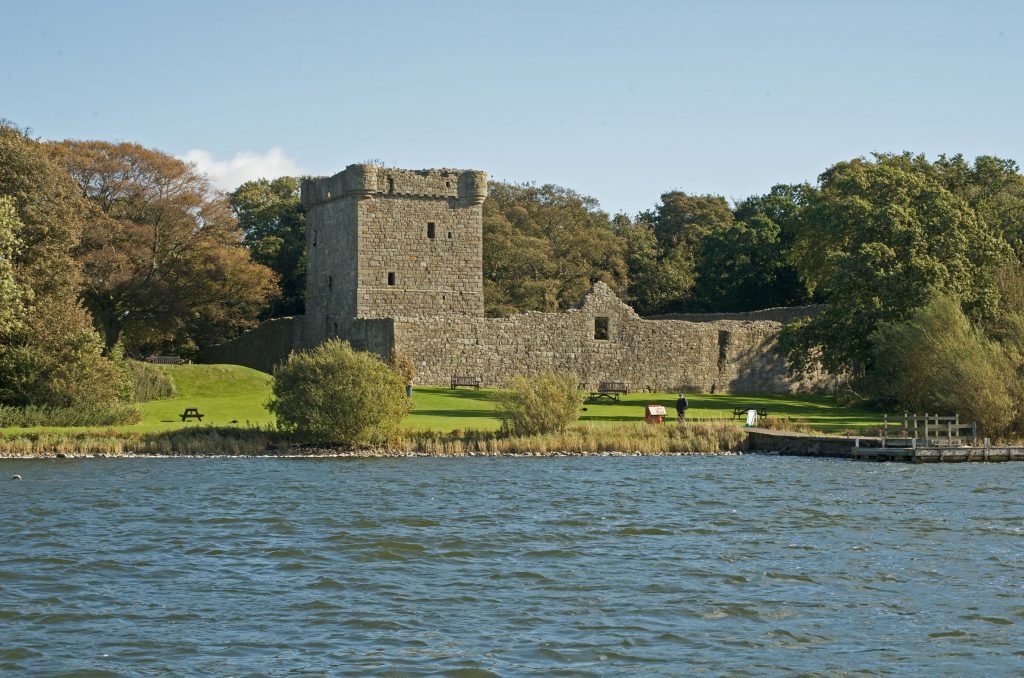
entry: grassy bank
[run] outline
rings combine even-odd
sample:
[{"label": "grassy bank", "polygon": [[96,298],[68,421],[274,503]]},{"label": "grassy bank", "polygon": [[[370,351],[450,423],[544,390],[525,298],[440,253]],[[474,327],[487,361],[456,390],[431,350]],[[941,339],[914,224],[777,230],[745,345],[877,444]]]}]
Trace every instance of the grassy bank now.
[{"label": "grassy bank", "polygon": [[[398,454],[588,454],[612,452],[692,454],[734,449],[742,435],[741,422],[733,418],[732,409],[753,407],[767,410],[774,427],[809,431],[870,433],[879,426],[880,414],[867,410],[840,406],[829,396],[689,394],[688,426],[681,428],[675,425],[674,394],[629,394],[618,400],[585,404],[579,423],[566,433],[532,438],[512,438],[498,435],[501,422],[496,411],[496,391],[416,387],[412,411],[403,422],[404,435],[391,452]],[[175,382],[175,397],[138,404],[143,420],[136,424],[105,427],[41,427],[0,429],[0,456],[164,454],[276,454],[303,450],[275,432],[273,417],[265,407],[270,395],[270,375],[234,365],[161,366]],[[643,423],[644,406],[649,403],[663,404],[669,413],[664,427],[652,427]],[[194,406],[205,416],[202,422],[180,420],[181,412]]]},{"label": "grassy bank", "polygon": [[[767,410],[769,417],[777,421],[791,420],[805,427],[824,432],[856,432],[865,434],[881,425],[881,414],[867,409],[841,406],[831,395],[785,395],[687,394],[690,407],[686,416],[693,421],[710,420],[741,424],[733,415],[733,408]],[[497,430],[501,423],[496,413],[496,390],[451,389],[418,386],[414,392],[414,408],[403,424],[407,431]],[[666,406],[667,421],[676,421],[674,405],[678,394],[663,393],[659,394],[634,393],[622,396],[619,401],[586,402],[580,420],[583,424],[612,425],[643,421],[644,407],[650,403]]]}]

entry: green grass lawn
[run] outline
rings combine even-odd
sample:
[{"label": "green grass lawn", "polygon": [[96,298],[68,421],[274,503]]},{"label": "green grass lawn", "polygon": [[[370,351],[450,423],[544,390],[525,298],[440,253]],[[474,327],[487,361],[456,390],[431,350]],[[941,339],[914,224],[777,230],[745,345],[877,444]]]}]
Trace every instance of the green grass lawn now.
[{"label": "green grass lawn", "polygon": [[[139,404],[144,418],[142,423],[111,428],[118,431],[145,433],[172,430],[200,425],[193,420],[183,424],[179,417],[186,407],[196,407],[204,416],[202,425],[223,426],[273,423],[273,418],[265,407],[270,395],[270,375],[236,365],[183,365],[163,367],[175,382],[178,392],[175,398]],[[823,431],[839,431],[865,428],[880,425],[881,414],[867,410],[839,406],[831,396],[821,396],[688,394],[690,405],[687,418],[731,419],[733,407],[766,409],[770,417],[791,417]],[[403,423],[405,430],[495,430],[501,425],[495,411],[495,390],[486,390],[415,387],[413,410]],[[666,406],[669,421],[675,419],[675,394],[628,394],[617,402],[585,403],[581,422],[604,424],[642,421],[646,403],[657,403]],[[37,430],[70,431],[83,429],[49,428],[45,429],[2,429],[11,433]]]},{"label": "green grass lawn", "polygon": [[[732,410],[737,407],[763,409],[772,417],[786,417],[798,420],[822,431],[841,431],[881,426],[881,414],[867,409],[838,406],[832,396],[750,395],[720,394],[687,394],[689,404],[688,419],[732,419]],[[495,413],[495,390],[453,389],[418,387],[414,390],[414,408],[403,424],[407,430],[432,430],[449,431],[457,429],[495,430],[501,425]],[[665,405],[669,420],[676,420],[675,408],[676,394],[651,394],[639,393],[625,395],[618,401],[586,402],[580,421],[599,424],[613,424],[642,421],[647,403]]]}]

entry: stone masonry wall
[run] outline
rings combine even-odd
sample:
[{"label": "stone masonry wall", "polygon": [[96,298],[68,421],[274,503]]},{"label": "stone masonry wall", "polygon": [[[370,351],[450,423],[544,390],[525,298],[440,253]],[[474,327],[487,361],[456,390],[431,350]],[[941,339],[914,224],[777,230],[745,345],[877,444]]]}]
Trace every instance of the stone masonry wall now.
[{"label": "stone masonry wall", "polygon": [[[604,284],[598,282],[576,308],[559,314],[527,313],[505,318],[431,318],[395,321],[394,346],[411,357],[417,368],[417,384],[446,385],[454,374],[480,377],[487,387],[501,387],[514,375],[559,370],[575,372],[589,388],[605,380],[624,380],[632,391],[736,392],[740,393],[820,391],[829,389],[830,381],[825,376],[805,381],[791,379],[782,360],[772,351],[782,324],[768,321],[695,323],[684,321],[654,321],[641,319]],[[595,339],[595,318],[609,318],[609,340]]]},{"label": "stone masonry wall", "polygon": [[298,342],[298,333],[301,329],[302,316],[272,319],[263,323],[256,328],[222,344],[205,348],[198,357],[200,362],[210,364],[233,364],[242,365],[265,372],[270,373],[277,363],[286,361],[289,354]]},{"label": "stone masonry wall", "polygon": [[445,169],[414,171],[383,168],[371,165],[352,165],[336,175],[302,182],[302,200],[307,216],[307,288],[304,336],[309,347],[331,336],[348,336],[356,319],[440,316],[483,316],[482,256],[482,206],[488,181],[484,172]]}]

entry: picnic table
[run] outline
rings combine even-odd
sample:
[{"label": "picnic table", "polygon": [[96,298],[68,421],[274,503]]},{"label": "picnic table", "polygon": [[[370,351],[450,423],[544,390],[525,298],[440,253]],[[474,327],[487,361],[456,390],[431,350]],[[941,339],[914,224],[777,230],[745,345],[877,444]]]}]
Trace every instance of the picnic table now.
[{"label": "picnic table", "polygon": [[590,392],[590,399],[592,402],[604,398],[610,401],[618,401],[621,395],[628,394],[628,389],[626,383],[622,381],[603,381],[599,383],[597,390]]},{"label": "picnic table", "polygon": [[734,419],[742,419],[746,417],[748,411],[752,409],[756,411],[759,418],[764,418],[768,417],[768,410],[763,406],[741,406],[733,408],[732,413]]},{"label": "picnic table", "polygon": [[186,422],[187,419],[194,418],[201,422],[204,416],[198,412],[198,408],[186,408],[184,412],[180,416],[182,423]]}]

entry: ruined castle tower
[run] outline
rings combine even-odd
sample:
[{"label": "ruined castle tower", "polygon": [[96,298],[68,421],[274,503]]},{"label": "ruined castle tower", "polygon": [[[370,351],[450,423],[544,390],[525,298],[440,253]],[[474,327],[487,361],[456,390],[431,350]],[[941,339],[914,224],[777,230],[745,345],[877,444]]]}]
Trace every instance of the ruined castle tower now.
[{"label": "ruined castle tower", "polygon": [[445,317],[483,317],[482,250],[482,205],[487,193],[487,177],[485,172],[443,169],[415,171],[384,168],[358,163],[331,177],[303,181],[301,193],[307,220],[307,289],[303,344],[315,345],[332,336],[347,336],[355,319]]}]

